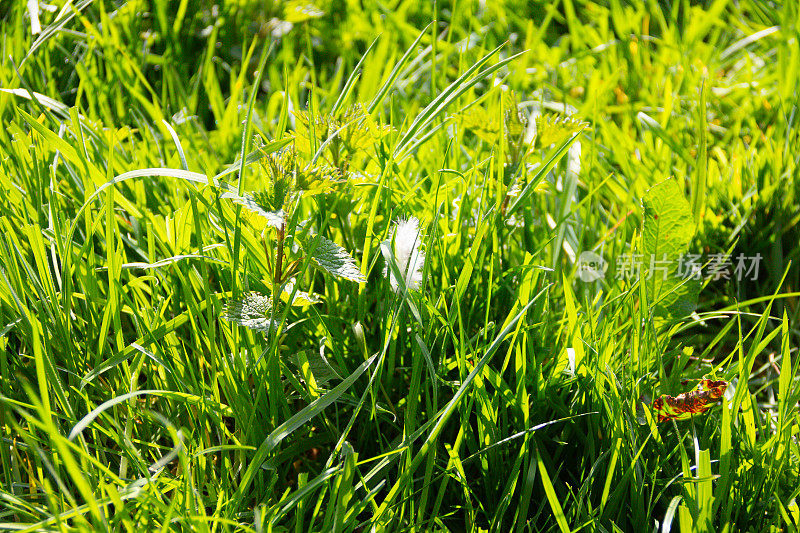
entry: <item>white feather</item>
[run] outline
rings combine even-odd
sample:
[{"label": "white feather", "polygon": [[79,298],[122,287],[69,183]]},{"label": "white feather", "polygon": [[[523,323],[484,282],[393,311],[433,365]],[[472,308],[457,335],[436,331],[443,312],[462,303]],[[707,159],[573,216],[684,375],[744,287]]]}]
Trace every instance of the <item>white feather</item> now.
[{"label": "white feather", "polygon": [[[420,249],[421,239],[419,228],[419,221],[414,216],[408,219],[396,221],[393,235],[393,245],[392,250],[395,261],[404,278],[405,284],[409,290],[420,290],[422,282],[422,273],[426,254]],[[399,284],[393,272],[388,267],[384,269],[384,276],[388,275],[392,289],[398,292]]]}]

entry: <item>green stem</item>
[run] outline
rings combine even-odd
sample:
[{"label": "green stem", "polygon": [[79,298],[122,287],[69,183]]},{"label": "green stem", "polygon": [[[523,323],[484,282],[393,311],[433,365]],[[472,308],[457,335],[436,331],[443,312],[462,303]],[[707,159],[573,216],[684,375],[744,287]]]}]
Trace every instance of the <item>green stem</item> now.
[{"label": "green stem", "polygon": [[275,324],[277,318],[280,301],[280,297],[282,290],[283,263],[284,253],[283,249],[285,234],[285,222],[282,222],[280,227],[277,232],[277,239],[275,257],[275,263],[272,275],[272,317],[275,334],[274,342],[275,352],[277,352],[277,335],[279,335],[278,327]]}]

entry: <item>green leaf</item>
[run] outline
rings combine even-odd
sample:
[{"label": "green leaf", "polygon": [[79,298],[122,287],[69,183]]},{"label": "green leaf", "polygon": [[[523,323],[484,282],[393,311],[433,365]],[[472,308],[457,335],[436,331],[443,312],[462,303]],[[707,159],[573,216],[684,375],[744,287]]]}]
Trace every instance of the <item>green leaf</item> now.
[{"label": "green leaf", "polygon": [[672,179],[668,179],[651,188],[643,197],[643,224],[642,235],[644,252],[642,260],[642,271],[649,301],[654,307],[655,315],[662,318],[677,319],[690,314],[695,310],[699,288],[699,280],[686,278],[679,273],[680,259],[687,251],[694,234],[693,216],[689,205],[676,181]]},{"label": "green leaf", "polygon": [[303,196],[305,197],[332,192],[336,187],[346,182],[337,169],[326,165],[319,165],[309,164],[297,171],[296,180],[297,186]]},{"label": "green leaf", "polygon": [[524,135],[525,130],[527,126],[527,118],[520,111],[517,101],[516,96],[512,90],[508,90],[503,94],[504,123],[508,142],[512,146],[518,143]]},{"label": "green leaf", "polygon": [[313,250],[312,257],[317,265],[331,274],[337,277],[360,283],[364,283],[367,281],[356,265],[355,261],[346,250],[337,244],[321,236],[317,236],[318,241],[316,246]]},{"label": "green leaf", "polygon": [[505,45],[500,45],[480,59],[438,95],[418,114],[398,141],[394,150],[394,159],[399,162],[409,155],[412,147],[416,149],[415,139],[427,138],[424,129],[435,121],[437,117],[443,116],[445,110],[460,97],[481,81],[487,78],[521,56],[523,52],[507,57],[479,72],[477,71],[496,53]]},{"label": "green leaf", "polygon": [[37,101],[42,105],[53,110],[63,117],[69,117],[69,107],[65,104],[59,101],[37,92],[30,92],[24,88],[18,88],[14,89],[8,88],[0,88],[0,92],[11,94],[31,100]]},{"label": "green leaf", "polygon": [[290,358],[301,368],[307,367],[317,384],[323,385],[334,379],[340,380],[343,379],[337,370],[333,367],[324,354],[325,342],[325,336],[320,340],[320,346],[319,351],[309,350],[308,351],[302,350]]},{"label": "green leaf", "polygon": [[545,492],[546,497],[550,505],[552,513],[556,520],[558,526],[562,533],[567,533],[571,531],[558,496],[552,483],[551,478],[543,461],[537,445],[534,443],[533,447],[536,455],[536,459],[541,481]]},{"label": "green leaf", "polygon": [[301,0],[291,0],[285,4],[284,11],[283,20],[295,24],[303,22],[323,16],[324,12],[315,5]]},{"label": "green leaf", "polygon": [[527,200],[534,192],[541,190],[541,185],[548,174],[563,157],[567,154],[569,149],[577,140],[579,134],[585,126],[585,124],[571,136],[565,139],[562,143],[542,165],[536,169],[536,173],[533,177],[528,179],[527,183],[520,193],[515,191],[512,195],[515,199],[508,208],[506,212],[506,218],[511,217]]},{"label": "green leaf", "polygon": [[572,118],[568,116],[558,116],[550,114],[545,115],[543,114],[536,117],[536,130],[535,147],[542,148],[556,144],[560,144],[572,137],[587,126],[587,123]]},{"label": "green leaf", "polygon": [[68,436],[68,440],[72,440],[91,424],[96,418],[111,407],[123,403],[132,398],[144,395],[148,395],[167,398],[176,401],[183,401],[192,404],[198,404],[207,402],[220,412],[226,416],[231,416],[233,413],[229,406],[221,403],[217,403],[208,398],[192,394],[166,390],[149,390],[139,390],[117,396],[104,402],[91,411],[75,424]]},{"label": "green leaf", "polygon": [[313,305],[322,302],[321,298],[316,294],[297,290],[296,292],[294,289],[294,281],[290,280],[285,284],[282,294],[282,299],[288,303],[291,299],[291,306],[296,306],[305,307],[309,305]]},{"label": "green leaf", "polygon": [[495,118],[491,116],[487,110],[478,106],[467,109],[462,115],[462,125],[471,131],[484,142],[492,144],[496,142],[498,137],[499,123]]},{"label": "green leaf", "polygon": [[222,194],[221,198],[231,199],[232,201],[245,207],[252,212],[265,218],[268,225],[277,228],[281,228],[285,221],[286,215],[284,209],[274,210],[266,192],[263,191],[252,194],[248,194],[241,196],[234,193],[228,192]]},{"label": "green leaf", "polygon": [[707,137],[708,133],[707,112],[706,99],[707,101],[707,81],[704,80],[700,92],[700,103],[698,116],[699,122],[699,150],[692,178],[691,203],[696,226],[699,227],[702,222],[705,209],[708,172],[708,148]]},{"label": "green leaf", "polygon": [[267,332],[275,326],[275,322],[271,318],[271,311],[272,303],[270,297],[258,293],[252,292],[239,299],[229,300],[226,304],[223,314],[224,319],[256,331]]},{"label": "green leaf", "polygon": [[394,130],[389,126],[382,126],[371,118],[362,104],[354,104],[346,109],[339,115],[328,114],[324,113],[314,114],[308,111],[295,111],[296,122],[295,141],[296,148],[299,152],[310,154],[312,147],[322,148],[332,143],[339,143],[345,146],[351,154],[359,150],[365,150],[372,146],[383,137]]}]

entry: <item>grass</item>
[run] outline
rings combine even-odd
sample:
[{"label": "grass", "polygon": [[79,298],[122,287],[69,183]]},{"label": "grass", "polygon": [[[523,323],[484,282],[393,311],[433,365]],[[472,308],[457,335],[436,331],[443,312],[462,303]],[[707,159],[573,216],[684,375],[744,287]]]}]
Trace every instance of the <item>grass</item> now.
[{"label": "grass", "polygon": [[[800,128],[797,123],[800,21],[796,2],[591,2],[359,2],[206,2],[74,2],[51,13],[41,3],[39,34],[24,1],[0,9],[0,425],[0,528],[9,530],[386,531],[624,531],[643,526],[661,531],[796,531],[800,528],[798,422]],[[762,258],[758,275],[669,285],[646,275],[622,276],[621,257],[699,253],[707,269],[719,253]],[[648,399],[688,391],[703,377],[729,382],[723,402],[689,419],[656,423]],[[610,265],[603,278],[585,282],[579,259],[584,251],[594,251]],[[403,273],[419,249],[426,253],[420,281]],[[396,221],[417,217],[421,231],[413,243],[413,230],[398,231]]]}]

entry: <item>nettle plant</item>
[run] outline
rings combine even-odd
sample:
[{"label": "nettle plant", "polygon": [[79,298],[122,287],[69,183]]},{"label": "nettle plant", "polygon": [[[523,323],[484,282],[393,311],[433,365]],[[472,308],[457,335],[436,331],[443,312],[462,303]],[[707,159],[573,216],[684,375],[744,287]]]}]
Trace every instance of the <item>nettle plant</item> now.
[{"label": "nettle plant", "polygon": [[[542,186],[546,175],[569,147],[577,138],[578,133],[586,127],[586,123],[567,116],[559,116],[548,114],[537,114],[532,125],[519,103],[514,92],[508,89],[502,94],[500,116],[481,106],[473,106],[462,114],[462,124],[477,137],[488,144],[496,147],[503,161],[500,197],[501,201],[500,214],[504,217],[511,216],[516,209],[522,205],[522,201]],[[547,156],[547,148],[556,145],[556,152],[540,162],[530,163],[531,156],[538,155]],[[528,176],[528,171],[534,171],[533,177]]]},{"label": "nettle plant", "polygon": [[357,179],[361,177],[371,177],[369,171],[365,170],[363,175],[355,175],[350,169],[357,165],[367,170],[371,158],[369,151],[379,141],[394,130],[389,126],[382,126],[374,121],[362,104],[355,104],[337,115],[320,113],[316,114],[306,111],[295,112],[295,150],[314,163],[321,159],[339,172],[342,177],[350,179]]},{"label": "nettle plant", "polygon": [[[353,177],[349,170],[354,159],[360,156],[387,132],[387,128],[377,126],[360,106],[353,106],[338,117],[324,114],[314,116],[308,112],[296,113],[296,130],[291,147],[275,153],[262,153],[255,165],[256,180],[263,188],[241,195],[236,192],[225,192],[221,197],[242,205],[253,215],[262,219],[264,228],[260,235],[266,256],[267,279],[263,280],[271,294],[252,291],[228,301],[223,312],[223,318],[254,330],[267,333],[277,328],[280,305],[305,306],[321,302],[318,294],[299,290],[295,282],[310,264],[334,277],[357,283],[367,282],[350,253],[343,247],[322,235],[326,228],[314,227],[313,220],[301,220],[301,203],[310,198],[318,199],[316,213],[322,211],[328,197],[341,195],[350,190]],[[265,150],[262,140],[256,136],[257,150]]]}]

